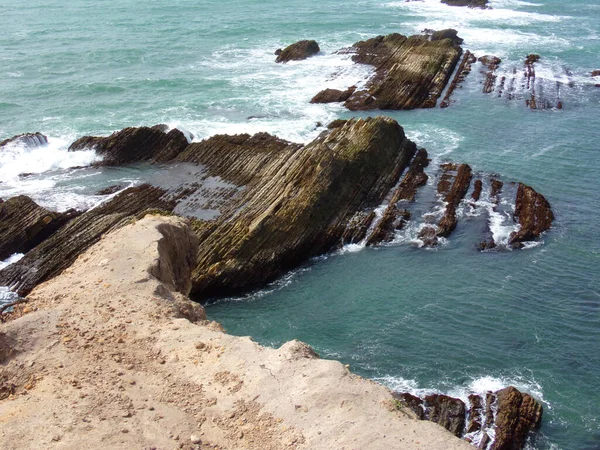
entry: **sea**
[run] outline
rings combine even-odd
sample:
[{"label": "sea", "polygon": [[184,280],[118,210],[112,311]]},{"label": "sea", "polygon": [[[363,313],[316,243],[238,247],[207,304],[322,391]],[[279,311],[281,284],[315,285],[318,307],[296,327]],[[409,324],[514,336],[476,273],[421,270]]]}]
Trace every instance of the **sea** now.
[{"label": "sea", "polygon": [[[265,131],[295,142],[310,142],[333,119],[385,114],[397,120],[411,139],[427,150],[434,163],[450,161],[469,164],[477,175],[524,182],[546,196],[557,218],[552,229],[523,250],[477,251],[479,229],[486,220],[496,238],[504,241],[514,228],[509,213],[515,205],[507,204],[501,213],[481,216],[462,206],[458,229],[435,249],[422,248],[413,228],[399,233],[391,244],[370,248],[350,246],[312,260],[264,288],[241,297],[220,299],[207,305],[208,318],[221,322],[230,334],[248,335],[261,344],[276,347],[293,338],[309,343],[323,358],[338,359],[357,373],[395,389],[419,394],[438,392],[460,397],[513,385],[543,402],[543,426],[528,444],[529,449],[600,449],[600,87],[590,72],[600,68],[600,3],[596,0],[490,0],[491,10],[451,7],[434,0],[413,1],[259,0],[131,0],[109,1],[3,0],[0,4],[0,140],[20,133],[40,131],[49,137],[49,145],[31,150],[15,145],[0,151],[0,198],[25,194],[52,210],[89,209],[111,198],[96,191],[110,185],[134,186],[162,169],[143,165],[115,168],[85,168],[100,157],[92,151],[67,152],[68,144],[82,135],[105,135],[128,126],[164,124],[186,130],[194,141],[214,135]],[[311,97],[326,87],[343,89],[365,83],[372,69],[353,64],[348,55],[335,52],[360,40],[395,32],[407,35],[453,27],[476,57],[491,54],[502,58],[499,75],[509,75],[532,52],[541,55],[536,67],[536,84],[547,92],[558,90],[563,107],[532,110],[525,106],[525,87],[519,84],[514,99],[483,93],[481,66],[476,64],[446,109],[352,113],[337,105],[310,105]],[[322,52],[306,61],[275,64],[274,51],[300,39],[316,39]],[[0,302],[8,302],[12,295],[4,288]],[[13,255],[1,265],[16,261],[21,255]]]}]

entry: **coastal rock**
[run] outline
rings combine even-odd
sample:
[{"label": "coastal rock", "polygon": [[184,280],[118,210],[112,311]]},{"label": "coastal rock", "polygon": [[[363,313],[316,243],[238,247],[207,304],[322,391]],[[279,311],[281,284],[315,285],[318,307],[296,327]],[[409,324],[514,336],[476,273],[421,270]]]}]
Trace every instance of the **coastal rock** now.
[{"label": "coastal rock", "polygon": [[343,102],[347,100],[353,94],[356,89],[356,86],[352,86],[344,91],[339,90],[335,89],[326,89],[322,91],[317,94],[311,99],[310,103],[326,103]]},{"label": "coastal rock", "polygon": [[550,205],[543,195],[538,193],[532,188],[522,183],[519,183],[517,192],[515,210],[514,214],[515,218],[521,226],[517,232],[513,232],[509,239],[509,244],[517,246],[526,241],[536,240],[542,233],[550,228],[554,217]]},{"label": "coastal rock", "polygon": [[483,64],[481,65],[487,69],[487,71],[482,71],[485,75],[485,79],[483,85],[483,93],[487,94],[493,92],[495,84],[497,77],[495,72],[501,62],[501,59],[495,56],[491,55],[485,55],[477,59]]},{"label": "coastal rock", "polygon": [[423,243],[424,247],[433,247],[438,244],[437,231],[435,227],[429,225],[425,225],[419,232],[418,237]]},{"label": "coastal rock", "polygon": [[423,398],[428,412],[426,414],[429,420],[442,426],[458,437],[462,435],[465,424],[465,420],[466,408],[464,403],[459,399],[454,398],[441,394],[433,394]]},{"label": "coastal rock", "polygon": [[425,419],[425,412],[424,403],[422,399],[416,396],[406,392],[402,393],[397,392],[393,392],[392,396],[402,404],[406,406],[412,410],[416,415],[418,419],[423,420]]},{"label": "coastal rock", "polygon": [[43,146],[48,144],[48,140],[47,137],[39,132],[34,133],[27,133],[18,135],[11,138],[0,141],[0,149],[10,144],[13,145],[21,145],[29,148]]},{"label": "coastal rock", "polygon": [[483,184],[481,179],[478,179],[474,181],[474,188],[472,194],[472,198],[474,202],[480,201],[479,200],[481,195]]},{"label": "coastal rock", "polygon": [[520,449],[524,448],[529,433],[540,426],[542,417],[542,406],[528,394],[524,394],[520,392],[515,388],[511,386],[497,392],[498,401],[495,422],[495,439],[489,450],[505,450]]},{"label": "coastal rock", "polygon": [[480,395],[472,394],[468,398],[470,403],[469,420],[466,431],[468,433],[472,433],[480,431],[482,427],[483,420],[483,400]]},{"label": "coastal rock", "polygon": [[438,193],[444,196],[444,200],[447,204],[444,215],[438,224],[438,229],[437,236],[446,237],[455,229],[457,223],[456,212],[457,207],[466,194],[470,185],[472,175],[470,166],[463,164],[459,165],[451,164],[445,164],[441,166],[444,172],[442,175],[438,184]]},{"label": "coastal rock", "polygon": [[4,260],[14,253],[26,253],[49,237],[64,225],[80,213],[73,210],[62,213],[52,212],[38,205],[30,198],[26,196],[17,196],[0,203],[0,260]]},{"label": "coastal rock", "polygon": [[357,63],[375,66],[375,73],[368,82],[364,90],[356,90],[343,105],[351,110],[393,109],[398,110],[435,107],[437,101],[448,81],[461,55],[460,41],[455,30],[444,30],[434,33],[435,39],[428,35],[416,35],[408,37],[396,33],[358,42],[348,51],[354,53],[352,60]]},{"label": "coastal rock", "polygon": [[188,146],[188,142],[185,136],[181,131],[174,129],[166,133],[163,125],[158,125],[154,127],[125,128],[106,137],[85,136],[70,144],[69,151],[73,151],[85,149],[93,149],[104,159],[96,165],[118,165],[136,162],[166,162],[174,158]]},{"label": "coastal rock", "polygon": [[282,50],[278,49],[275,53],[277,56],[275,63],[285,63],[294,60],[303,60],[318,53],[320,50],[318,43],[314,40],[302,40],[288,46]]},{"label": "coastal rock", "polygon": [[476,60],[476,58],[471,52],[467,50],[464,55],[462,60],[457,70],[456,74],[447,91],[446,94],[440,104],[440,107],[443,108],[448,107],[450,103],[450,98],[453,92],[468,75],[471,71],[472,65]]},{"label": "coastal rock", "polygon": [[487,8],[488,0],[441,0],[441,2],[446,4],[450,6],[459,6],[464,7],[464,6],[472,8],[480,8],[484,9]]},{"label": "coastal rock", "polygon": [[591,76],[594,77],[600,76],[600,69],[599,69],[592,71]]}]

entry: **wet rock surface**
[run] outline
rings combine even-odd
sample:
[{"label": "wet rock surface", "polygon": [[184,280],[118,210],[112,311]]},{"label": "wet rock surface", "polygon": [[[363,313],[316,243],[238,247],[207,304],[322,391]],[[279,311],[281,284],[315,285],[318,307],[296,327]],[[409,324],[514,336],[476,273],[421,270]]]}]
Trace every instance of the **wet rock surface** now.
[{"label": "wet rock surface", "polygon": [[408,37],[396,33],[385,36],[380,36],[364,41],[357,42],[352,48],[343,51],[353,54],[352,60],[357,63],[375,66],[375,73],[367,83],[364,89],[354,91],[343,105],[350,110],[390,109],[399,110],[434,107],[449,79],[462,53],[460,45],[463,41],[457,35],[456,30],[440,30],[430,35],[416,35]]},{"label": "wet rock surface", "polygon": [[4,260],[14,253],[26,253],[41,243],[72,219],[79,214],[73,210],[62,213],[52,212],[38,205],[30,198],[26,196],[17,196],[0,203],[0,260]]},{"label": "wet rock surface", "polygon": [[450,6],[456,6],[476,8],[486,8],[489,0],[441,0],[441,2],[446,4]]},{"label": "wet rock surface", "polygon": [[429,420],[439,424],[457,436],[466,440],[481,450],[519,450],[524,448],[529,437],[540,425],[543,411],[542,405],[527,393],[523,393],[511,386],[495,392],[489,392],[483,397],[477,394],[469,394],[469,404],[468,408],[462,400],[441,394],[434,394],[426,396],[422,399],[409,393],[393,392],[393,397],[403,405],[409,408],[422,420]]},{"label": "wet rock surface", "polygon": [[356,86],[352,86],[344,91],[339,90],[335,89],[326,89],[322,91],[317,94],[311,99],[310,103],[327,103],[344,102],[349,99],[356,89]]},{"label": "wet rock surface", "polygon": [[443,99],[440,103],[440,107],[443,108],[450,106],[450,98],[455,89],[462,83],[471,71],[472,65],[476,60],[476,58],[471,52],[467,50],[463,56],[463,58],[451,83]]},{"label": "wet rock surface", "polygon": [[29,148],[43,146],[48,144],[48,140],[46,136],[39,132],[34,133],[27,133],[18,135],[11,138],[0,141],[0,149],[8,145],[21,145]]},{"label": "wet rock surface", "polygon": [[554,217],[550,205],[543,195],[537,192],[529,186],[519,183],[517,194],[514,218],[521,224],[521,229],[510,236],[510,243],[518,245],[525,241],[529,241],[534,239],[550,228]]},{"label": "wet rock surface", "polygon": [[283,63],[294,60],[303,60],[318,53],[320,50],[318,43],[313,40],[301,40],[282,49],[278,49],[275,53],[277,56],[275,62],[279,63]]}]

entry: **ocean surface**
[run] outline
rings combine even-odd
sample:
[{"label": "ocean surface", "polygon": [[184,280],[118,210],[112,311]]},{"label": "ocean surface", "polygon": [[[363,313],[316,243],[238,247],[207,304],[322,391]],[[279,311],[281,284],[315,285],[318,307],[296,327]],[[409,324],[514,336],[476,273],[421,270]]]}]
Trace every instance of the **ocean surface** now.
[{"label": "ocean surface", "polygon": [[[42,131],[50,137],[50,145],[30,151],[17,146],[0,151],[0,198],[27,193],[44,206],[58,210],[93,207],[110,197],[95,195],[99,188],[115,184],[136,185],[161,170],[141,165],[125,168],[80,168],[99,158],[91,151],[67,153],[68,143],[85,134],[105,135],[122,127],[163,123],[189,131],[197,140],[216,134],[266,131],[296,142],[310,142],[334,118],[356,116],[337,105],[311,105],[308,100],[324,87],[341,88],[365,82],[370,72],[333,51],[378,34],[413,34],[425,29],[457,28],[466,48],[478,55],[493,54],[502,58],[500,74],[520,66],[528,53],[540,54],[536,82],[550,90],[560,81],[563,109],[529,110],[518,93],[514,101],[483,94],[478,64],[446,108],[386,113],[403,125],[408,136],[427,149],[434,161],[453,161],[470,164],[475,172],[527,183],[547,197],[557,217],[553,228],[539,243],[521,251],[478,252],[476,248],[482,218],[461,210],[465,219],[447,241],[433,251],[420,248],[413,229],[399,234],[393,244],[376,248],[349,247],[311,261],[266,288],[243,297],[222,300],[207,307],[208,316],[223,323],[229,333],[251,336],[261,344],[277,346],[294,337],[308,343],[323,357],[339,359],[360,374],[397,389],[418,393],[441,392],[462,397],[512,384],[542,400],[545,409],[542,427],[530,449],[600,449],[600,93],[590,72],[600,68],[600,4],[595,0],[491,1],[492,10],[450,8],[437,0],[342,2],[338,0],[279,2],[270,0],[204,1],[171,0],[102,2],[38,0],[2,0],[0,12],[0,140],[24,132]],[[274,50],[301,39],[317,39],[323,52],[309,60],[281,65],[274,63]],[[512,225],[502,214],[489,219],[496,238],[507,237]],[[5,290],[0,302],[11,297]]]}]

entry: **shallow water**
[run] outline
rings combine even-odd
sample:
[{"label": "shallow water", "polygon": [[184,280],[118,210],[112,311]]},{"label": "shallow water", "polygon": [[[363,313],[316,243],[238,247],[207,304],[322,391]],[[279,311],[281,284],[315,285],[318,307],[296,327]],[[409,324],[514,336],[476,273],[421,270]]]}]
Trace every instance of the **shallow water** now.
[{"label": "shallow water", "polygon": [[[352,65],[346,56],[331,53],[361,39],[393,32],[411,34],[426,28],[456,28],[475,55],[495,54],[503,58],[499,74],[510,73],[530,52],[542,55],[536,69],[538,82],[547,89],[562,81],[563,110],[529,111],[519,93],[514,101],[480,93],[482,77],[477,64],[461,89],[456,90],[451,108],[386,113],[401,123],[410,137],[427,149],[434,160],[464,162],[486,177],[496,172],[506,181],[524,181],[546,196],[556,213],[555,226],[538,246],[523,251],[479,252],[475,249],[487,216],[467,216],[447,242],[436,250],[422,250],[413,239],[417,230],[398,236],[395,244],[374,249],[354,249],[314,260],[263,291],[208,306],[209,317],[221,321],[229,332],[253,336],[258,342],[274,346],[295,337],[312,345],[323,357],[338,358],[360,373],[396,388],[419,392],[436,390],[460,396],[513,383],[545,402],[544,423],[533,448],[594,449],[600,447],[600,421],[598,413],[600,374],[600,207],[599,184],[600,92],[589,72],[600,67],[600,6],[591,0],[530,2],[511,0],[491,1],[493,9],[484,11],[447,7],[436,0],[387,2],[294,1],[293,5],[271,1],[207,2],[126,0],[109,8],[103,3],[5,0],[0,6],[0,79],[0,139],[24,132],[42,131],[50,137],[50,146],[32,151],[15,148],[0,155],[0,198],[25,193],[51,209],[88,208],[103,200],[92,194],[111,184],[137,184],[148,177],[148,168],[80,169],[98,158],[91,152],[66,153],[67,144],[83,134],[106,134],[123,127],[161,123],[188,129],[197,140],[214,134],[267,131],[293,141],[306,142],[315,137],[331,119],[354,116],[337,105],[310,105],[308,100],[323,87],[342,88],[365,81],[370,69]],[[303,38],[315,38],[323,53],[307,61],[275,65],[273,50]],[[499,236],[508,234],[507,223],[496,217],[495,229]]]}]

